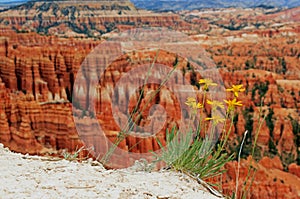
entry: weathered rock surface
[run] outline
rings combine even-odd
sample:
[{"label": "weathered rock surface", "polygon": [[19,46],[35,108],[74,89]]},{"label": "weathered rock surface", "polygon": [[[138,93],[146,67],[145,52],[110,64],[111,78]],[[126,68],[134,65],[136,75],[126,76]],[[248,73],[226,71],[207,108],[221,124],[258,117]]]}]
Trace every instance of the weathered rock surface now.
[{"label": "weathered rock surface", "polygon": [[129,1],[119,1],[121,0],[107,1],[98,0],[94,1],[40,1],[31,1],[11,9],[0,12],[0,24],[11,27],[20,32],[27,32],[36,31],[40,33],[53,34],[65,37],[65,36],[90,37],[97,37],[104,33],[117,29],[129,28],[140,27],[146,24],[149,26],[164,27],[176,27],[179,29],[185,30],[189,29],[190,25],[181,19],[178,15],[172,14],[157,14],[149,11],[141,10],[137,10],[133,4]]},{"label": "weathered rock surface", "polygon": [[182,173],[169,171],[150,172],[142,162],[138,162],[132,167],[121,170],[106,170],[101,164],[90,159],[80,163],[61,159],[45,157],[25,155],[14,153],[5,148],[0,143],[0,169],[3,172],[0,177],[0,191],[1,197],[10,198],[38,198],[42,197],[47,198],[82,198],[86,197],[97,198],[150,198],[179,198],[215,199],[219,198],[208,192],[206,188],[189,177]]},{"label": "weathered rock surface", "polygon": [[[261,163],[257,163],[249,158],[246,160],[242,160],[240,165],[238,185],[238,197],[241,197],[242,191],[245,181],[248,182],[245,188],[246,189],[248,188],[250,181],[254,178],[251,188],[247,191],[247,198],[264,198],[271,199],[275,198],[286,199],[295,199],[300,197],[300,181],[299,177],[289,173],[282,171],[282,165],[280,166],[280,161],[278,158],[270,159],[267,161],[274,161],[279,163],[279,165],[272,163],[266,163],[267,160],[261,160]],[[224,192],[228,194],[233,192],[236,185],[236,178],[238,166],[237,161],[226,164],[227,173],[223,175],[222,180],[223,185],[222,187]],[[249,169],[251,164],[255,171]],[[249,173],[251,174],[247,177]]]},{"label": "weathered rock surface", "polygon": [[72,117],[71,95],[74,78],[79,67],[85,56],[98,42],[93,42],[58,39],[54,37],[45,37],[34,34],[17,34],[12,32],[7,29],[2,29],[1,38],[1,68],[0,66],[1,78],[1,133],[0,140],[14,151],[39,154],[49,152],[45,148],[54,151],[67,148],[71,151],[78,149],[82,144],[78,136]]},{"label": "weathered rock surface", "polygon": [[299,177],[300,177],[300,166],[295,163],[291,163],[293,164],[290,164],[288,168],[290,173],[295,175]]}]

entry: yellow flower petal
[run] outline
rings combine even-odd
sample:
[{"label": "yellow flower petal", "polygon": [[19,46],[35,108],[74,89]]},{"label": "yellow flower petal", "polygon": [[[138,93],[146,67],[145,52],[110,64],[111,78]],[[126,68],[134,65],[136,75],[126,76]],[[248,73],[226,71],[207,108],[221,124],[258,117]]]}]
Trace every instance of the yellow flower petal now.
[{"label": "yellow flower petal", "polygon": [[232,85],[232,88],[226,89],[226,91],[233,92],[235,97],[238,97],[239,92],[244,92],[245,91],[245,87],[244,89],[242,84],[239,85]]},{"label": "yellow flower petal", "polygon": [[186,105],[193,109],[198,109],[203,108],[203,105],[200,103],[199,102],[197,103],[196,99],[191,97],[188,97],[186,102],[185,103]]},{"label": "yellow flower petal", "polygon": [[214,116],[210,118],[205,118],[206,121],[211,121],[209,120],[213,121],[213,124],[216,125],[219,123],[225,122],[225,118],[221,118],[220,116]]},{"label": "yellow flower petal", "polygon": [[224,104],[222,102],[214,100],[213,101],[207,100],[207,104],[211,105],[213,109],[215,109],[219,107],[222,108],[224,108]]},{"label": "yellow flower petal", "polygon": [[202,88],[204,90],[209,90],[207,89],[211,86],[217,86],[217,83],[215,83],[210,79],[200,79],[199,82],[199,84],[204,84]]},{"label": "yellow flower petal", "polygon": [[225,103],[228,104],[228,109],[231,110],[235,110],[233,109],[237,106],[242,106],[242,102],[241,101],[237,101],[237,99],[235,98],[232,100],[224,100]]}]

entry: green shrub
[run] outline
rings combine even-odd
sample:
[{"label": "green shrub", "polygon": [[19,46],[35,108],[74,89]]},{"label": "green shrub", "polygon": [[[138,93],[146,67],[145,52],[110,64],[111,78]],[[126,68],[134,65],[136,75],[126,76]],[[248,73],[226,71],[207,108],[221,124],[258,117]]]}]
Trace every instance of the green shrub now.
[{"label": "green shrub", "polygon": [[[233,159],[233,155],[229,155],[223,151],[222,147],[222,143],[219,143],[216,150],[211,149],[209,145],[205,139],[198,137],[198,139],[193,140],[194,135],[193,131],[190,131],[186,134],[179,132],[175,127],[171,131],[166,134],[167,147],[165,148],[159,140],[157,140],[159,144],[162,149],[162,155],[155,154],[158,161],[163,161],[170,167],[178,171],[191,174],[200,178],[204,179],[220,175],[225,172],[224,167],[225,164]],[[192,139],[193,143],[191,144]]]}]

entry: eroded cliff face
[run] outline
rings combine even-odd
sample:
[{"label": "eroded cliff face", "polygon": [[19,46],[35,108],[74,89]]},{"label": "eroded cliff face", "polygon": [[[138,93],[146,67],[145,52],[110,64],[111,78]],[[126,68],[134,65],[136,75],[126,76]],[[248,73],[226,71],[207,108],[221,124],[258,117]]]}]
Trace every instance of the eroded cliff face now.
[{"label": "eroded cliff face", "polygon": [[53,102],[45,103],[40,103],[34,100],[33,94],[24,94],[20,92],[8,95],[10,96],[2,106],[2,117],[1,142],[10,147],[12,151],[24,152],[32,154],[51,154],[55,155],[59,149],[67,149],[70,151],[74,151],[84,144],[82,142],[79,138],[72,119],[72,106],[68,103],[57,103]]},{"label": "eroded cliff face", "polygon": [[[278,155],[273,158],[264,157],[258,164],[250,157],[246,160],[242,160],[240,164],[240,168],[239,173],[237,171],[238,167],[238,163],[235,161],[227,164],[225,167],[227,171],[222,177],[222,179],[216,179],[222,182],[223,186],[222,187],[224,192],[228,194],[232,194],[235,189],[236,185],[236,176],[239,175],[238,188],[238,197],[241,197],[243,188],[246,190],[249,189],[246,194],[247,198],[265,198],[269,199],[276,198],[284,199],[285,198],[294,199],[299,198],[299,177],[298,177],[292,173],[288,173],[283,171],[283,166]],[[249,188],[250,181],[253,180],[251,187]],[[249,165],[255,169],[250,169]],[[245,182],[248,182],[245,187],[244,184]]]},{"label": "eroded cliff face", "polygon": [[130,1],[103,1],[99,0],[97,1],[57,1],[45,2],[41,1],[29,2],[5,11],[0,12],[0,24],[2,25],[9,26],[19,32],[36,32],[45,34],[58,35],[63,37],[67,36],[86,37],[98,37],[113,30],[120,29],[118,30],[129,29],[145,26],[145,25],[155,27],[177,27],[178,29],[185,30],[190,29],[190,25],[183,20],[178,15],[165,13],[163,14],[159,14],[144,10],[137,10]]},{"label": "eroded cliff face", "polygon": [[45,37],[34,34],[16,34],[8,29],[3,28],[1,35],[1,87],[1,142],[9,146],[15,151],[42,154],[47,152],[55,153],[60,149],[76,150],[82,143],[79,139],[73,122],[71,100],[72,88],[77,71],[86,55],[98,42],[84,41],[77,41],[70,39],[58,39],[54,37]]}]

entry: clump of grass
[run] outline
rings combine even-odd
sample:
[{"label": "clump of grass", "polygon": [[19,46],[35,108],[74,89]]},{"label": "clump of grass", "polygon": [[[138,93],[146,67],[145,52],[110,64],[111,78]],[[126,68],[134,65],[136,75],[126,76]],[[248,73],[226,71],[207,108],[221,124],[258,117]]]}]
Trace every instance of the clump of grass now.
[{"label": "clump of grass", "polygon": [[167,166],[172,168],[175,170],[183,172],[202,179],[210,178],[221,174],[226,171],[222,168],[225,164],[233,159],[232,155],[230,156],[226,153],[221,153],[222,150],[221,145],[218,145],[217,150],[209,150],[204,153],[202,152],[205,145],[205,140],[199,138],[195,140],[191,143],[192,138],[193,140],[194,132],[190,130],[187,134],[181,133],[174,127],[166,136],[167,147],[165,148],[158,139],[159,144],[162,149],[161,155],[157,156],[158,160],[163,161],[167,164]]},{"label": "clump of grass", "polygon": [[82,150],[78,149],[80,150],[77,150],[73,153],[67,152],[69,151],[63,150],[62,153],[63,159],[71,161],[77,160],[80,152]]},{"label": "clump of grass", "polygon": [[[241,101],[237,101],[238,93],[244,91],[243,85],[233,85],[232,88],[227,89],[228,92],[233,92],[234,96],[232,100],[228,99],[223,101],[228,105],[225,118],[218,114],[202,119],[204,103],[211,106],[212,110],[224,109],[224,103],[219,101],[212,101],[206,98],[206,93],[211,86],[217,86],[217,84],[212,82],[210,79],[201,79],[199,82],[204,92],[203,103],[200,103],[195,99],[189,97],[186,103],[192,110],[192,114],[200,114],[200,120],[199,127],[197,127],[197,132],[190,129],[187,133],[178,131],[180,130],[174,128],[166,134],[166,146],[164,147],[161,142],[157,140],[161,148],[161,154],[156,154],[157,160],[165,162],[167,166],[177,171],[180,171],[188,174],[191,176],[203,179],[211,178],[220,175],[225,172],[224,165],[228,162],[232,160],[234,156],[226,153],[225,149],[233,123],[235,107],[242,106]],[[216,147],[213,148],[214,138],[219,124],[223,124],[222,132],[222,136]],[[205,132],[206,136],[205,138],[200,136],[200,128],[209,131],[202,127],[205,121],[211,121],[212,125],[209,132]],[[229,118],[231,122],[230,122],[229,129],[226,130],[226,122]],[[191,116],[191,118],[195,118],[195,116]]]},{"label": "clump of grass", "polygon": [[70,161],[82,161],[88,159],[89,153],[88,154],[86,157],[80,158],[79,155],[82,151],[90,151],[90,149],[86,148],[83,146],[82,147],[78,149],[76,146],[75,152],[73,152],[71,153],[66,150],[63,150],[61,154],[63,157],[63,159]]}]

